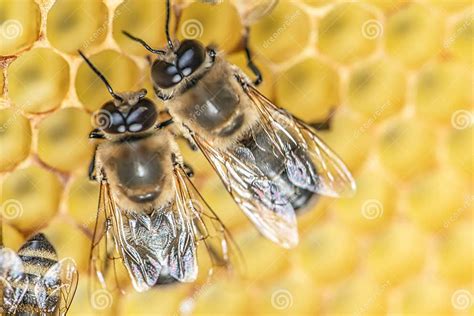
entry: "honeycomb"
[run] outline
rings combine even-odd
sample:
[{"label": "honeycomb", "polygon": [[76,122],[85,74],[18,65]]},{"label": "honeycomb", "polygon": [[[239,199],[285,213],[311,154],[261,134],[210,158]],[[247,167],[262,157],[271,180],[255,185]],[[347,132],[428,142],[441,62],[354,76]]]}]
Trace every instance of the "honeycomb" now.
[{"label": "honeycomb", "polygon": [[[294,251],[283,250],[261,237],[236,207],[203,157],[183,146],[183,155],[194,165],[196,185],[233,234],[242,251],[247,269],[244,275],[224,277],[208,282],[203,272],[195,284],[166,284],[146,293],[136,293],[128,286],[123,294],[105,291],[94,293],[89,301],[87,264],[98,198],[98,186],[87,179],[87,165],[93,149],[87,138],[93,124],[91,116],[110,95],[75,51],[82,49],[110,81],[117,92],[145,87],[152,92],[148,72],[147,51],[121,34],[124,29],[146,40],[153,47],[164,46],[164,0],[0,0],[0,174],[3,244],[16,250],[27,237],[40,230],[48,236],[61,257],[74,258],[80,271],[80,283],[69,315],[207,315],[212,314],[253,315],[372,315],[397,314],[422,315],[474,315],[473,251],[474,169],[474,77],[474,8],[471,0],[359,0],[281,0],[269,15],[252,22],[250,46],[265,78],[260,90],[278,105],[311,122],[330,120],[332,129],[318,134],[342,157],[357,180],[357,195],[349,199],[320,198],[313,208],[299,216],[300,244]],[[239,48],[251,0],[218,1],[216,5],[184,0],[174,3],[181,16],[179,25],[174,17],[171,22],[176,38],[193,38],[215,45],[228,54],[228,59],[249,74],[243,52]]]}]

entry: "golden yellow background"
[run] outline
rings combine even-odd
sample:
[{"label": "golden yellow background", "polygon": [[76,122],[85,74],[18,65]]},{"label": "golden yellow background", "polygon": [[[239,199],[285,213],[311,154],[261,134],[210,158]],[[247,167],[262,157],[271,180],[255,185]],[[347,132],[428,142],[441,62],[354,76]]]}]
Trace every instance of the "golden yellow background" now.
[{"label": "golden yellow background", "polygon": [[[259,235],[235,206],[204,159],[183,146],[184,157],[195,167],[195,183],[233,234],[245,257],[247,272],[243,277],[221,277],[209,283],[203,270],[197,284],[168,285],[140,295],[129,288],[123,297],[114,292],[94,292],[93,307],[88,303],[87,270],[91,231],[95,219],[98,189],[86,176],[92,148],[87,136],[92,127],[91,114],[110,98],[105,88],[75,52],[81,48],[103,72],[117,92],[146,86],[152,96],[145,50],[119,33],[123,28],[157,48],[164,45],[164,1],[158,0],[0,0],[0,177],[4,243],[15,250],[34,232],[44,230],[61,257],[74,257],[82,277],[70,315],[176,315],[181,314],[342,315],[472,315],[474,311],[473,203],[474,147],[473,79],[474,9],[470,0],[367,1],[309,0],[281,1],[273,12],[252,25],[251,45],[265,78],[260,90],[279,105],[310,122],[325,120],[333,113],[331,130],[319,134],[342,157],[356,178],[358,189],[354,199],[323,199],[299,217],[300,245],[291,251],[280,249]],[[248,73],[243,53],[236,51],[250,13],[248,6],[272,1],[233,0],[213,5],[183,1],[174,4],[184,10],[175,34],[179,38],[193,38],[215,44]]]}]

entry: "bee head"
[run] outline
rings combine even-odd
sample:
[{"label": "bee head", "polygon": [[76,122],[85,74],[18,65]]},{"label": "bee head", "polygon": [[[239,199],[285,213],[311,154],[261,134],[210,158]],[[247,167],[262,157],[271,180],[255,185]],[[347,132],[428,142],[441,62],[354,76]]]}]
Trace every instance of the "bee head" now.
[{"label": "bee head", "polygon": [[146,98],[146,90],[143,89],[137,92],[129,93],[124,93],[119,95],[120,99],[106,102],[101,108],[97,114],[95,120],[98,126],[104,133],[109,134],[138,133],[144,132],[154,127],[156,123],[158,115],[154,104],[150,99]]},{"label": "bee head", "polygon": [[111,86],[103,75],[80,50],[79,53],[89,66],[104,83],[114,100],[106,102],[94,116],[94,120],[98,128],[107,134],[139,133],[144,132],[154,127],[158,116],[154,103],[149,99],[145,97],[147,93],[146,89],[138,90],[140,91],[116,94]]},{"label": "bee head", "polygon": [[217,53],[211,48],[203,46],[199,41],[188,39],[181,41],[176,48],[169,38],[166,50],[159,50],[151,48],[145,41],[132,35],[124,30],[123,34],[129,38],[141,44],[149,51],[161,57],[153,61],[151,68],[151,77],[155,87],[162,90],[171,89],[177,86],[185,79],[191,78],[195,72],[205,64],[212,64]]},{"label": "bee head", "polygon": [[[174,88],[186,78],[191,76],[207,61],[206,54],[210,56],[211,63],[213,61],[216,54],[213,49],[206,48],[198,41],[186,39],[179,44],[176,49],[170,35],[170,21],[171,9],[170,0],[166,0],[166,16],[165,31],[168,47],[164,50],[153,49],[145,41],[125,31],[121,31],[125,36],[139,43],[150,52],[162,56],[154,61],[151,68],[151,77],[155,87],[160,90]],[[161,96],[157,93],[160,98],[166,99],[165,95]]]},{"label": "bee head", "polygon": [[153,62],[151,69],[151,76],[155,85],[162,89],[168,89],[173,87],[180,83],[184,78],[189,77],[198,69],[201,67],[206,60],[207,49],[199,42],[194,40],[183,40],[176,50],[171,53],[171,57],[166,59],[158,59]]}]

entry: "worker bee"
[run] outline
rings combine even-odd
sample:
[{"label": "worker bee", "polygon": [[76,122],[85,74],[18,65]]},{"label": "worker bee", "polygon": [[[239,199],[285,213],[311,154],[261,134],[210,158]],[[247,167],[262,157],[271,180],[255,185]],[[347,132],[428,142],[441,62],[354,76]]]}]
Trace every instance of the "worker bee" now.
[{"label": "worker bee", "polygon": [[6,248],[0,248],[0,286],[0,293],[3,293],[3,304],[0,308],[0,312],[10,315],[65,315],[71,304],[78,284],[78,273],[74,262],[70,259],[58,260],[57,254],[54,248],[42,233],[38,233],[25,242],[16,255],[13,250]]},{"label": "worker bee", "polygon": [[181,282],[191,282],[196,279],[198,270],[196,251],[197,245],[203,242],[208,251],[213,267],[221,267],[230,268],[233,245],[230,235],[222,223],[202,197],[189,179],[193,172],[184,163],[178,147],[171,132],[166,129],[169,121],[157,123],[159,114],[153,102],[146,97],[146,89],[133,92],[115,93],[106,79],[92,63],[80,52],[87,64],[103,81],[113,98],[102,106],[97,115],[106,115],[107,124],[102,124],[91,133],[90,137],[104,140],[97,145],[89,170],[90,178],[100,183],[99,203],[96,223],[92,241],[91,262],[91,271],[100,287],[106,287],[105,277],[110,261],[115,259],[114,249],[118,250],[118,254],[128,272],[134,287],[139,293],[161,283],[168,283],[174,280]]},{"label": "worker bee", "polygon": [[183,135],[199,148],[216,171],[232,197],[264,236],[286,248],[294,247],[298,242],[298,237],[295,210],[305,207],[315,194],[336,197],[351,195],[355,190],[355,183],[351,174],[341,160],[315,133],[309,125],[273,104],[254,87],[262,81],[261,73],[253,61],[248,45],[248,31],[243,41],[249,67],[257,77],[253,83],[238,67],[227,62],[222,55],[210,46],[206,47],[198,41],[187,39],[173,42],[168,34],[170,5],[168,0],[166,30],[168,44],[163,50],[153,49],[142,40],[124,31],[125,35],[141,44],[158,57],[151,64],[151,77],[156,95],[163,100],[167,109],[173,118],[182,128]]}]

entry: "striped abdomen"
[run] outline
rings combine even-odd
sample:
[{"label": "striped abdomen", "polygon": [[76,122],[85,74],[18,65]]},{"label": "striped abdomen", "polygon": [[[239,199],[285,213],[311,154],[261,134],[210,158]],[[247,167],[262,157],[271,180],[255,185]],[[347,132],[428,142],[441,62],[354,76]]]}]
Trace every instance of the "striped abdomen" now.
[{"label": "striped abdomen", "polygon": [[[57,254],[54,248],[42,233],[39,233],[28,240],[20,249],[18,254],[23,263],[25,273],[29,281],[28,290],[22,300],[17,309],[17,313],[27,315],[30,313],[47,312],[54,312],[58,305],[59,299],[59,293],[48,298],[45,311],[40,311],[38,303],[43,306],[45,302],[38,302],[35,293],[35,285],[44,277],[46,273],[53,265],[57,263]],[[53,277],[52,282],[60,282],[59,275],[55,281]]]},{"label": "striped abdomen", "polygon": [[[239,141],[238,145],[242,146],[249,150],[254,162],[257,166],[272,182],[278,189],[283,198],[289,202],[297,214],[303,210],[309,205],[311,200],[317,195],[315,193],[297,186],[290,179],[285,164],[285,157],[280,153],[274,150],[274,146],[264,130],[258,126],[254,131]],[[310,161],[306,154],[298,152],[293,148],[303,161]],[[239,157],[244,161],[249,157]],[[315,168],[313,165],[313,172],[317,173]]]}]

